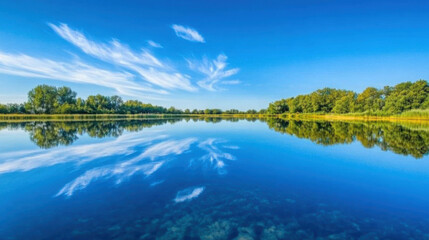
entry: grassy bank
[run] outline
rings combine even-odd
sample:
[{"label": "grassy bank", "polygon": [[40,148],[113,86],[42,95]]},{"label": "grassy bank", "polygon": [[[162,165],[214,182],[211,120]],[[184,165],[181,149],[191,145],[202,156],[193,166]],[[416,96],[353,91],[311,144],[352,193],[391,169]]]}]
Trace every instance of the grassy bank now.
[{"label": "grassy bank", "polygon": [[400,114],[395,115],[391,115],[384,113],[375,113],[371,114],[365,113],[340,114],[324,114],[322,113],[318,114],[311,113],[301,113],[297,114],[291,113],[283,114],[279,115],[280,118],[287,119],[313,119],[328,120],[351,121],[357,121],[355,120],[362,121],[429,121],[429,110],[412,110],[410,111],[404,112]]},{"label": "grassy bank", "polygon": [[262,118],[266,115],[256,114],[0,114],[0,121],[90,121],[115,120],[154,119],[183,118],[181,117],[203,118],[201,119],[208,118]]},{"label": "grassy bank", "polygon": [[166,118],[171,117],[174,115],[162,114],[0,114],[0,121],[3,120],[104,120],[127,119],[141,119]]},{"label": "grassy bank", "polygon": [[398,115],[390,115],[382,113],[372,114],[364,113],[342,114],[306,113],[265,114],[0,114],[0,121],[32,121],[36,120],[45,121],[54,121],[58,120],[71,121],[79,121],[92,120],[96,121],[109,120],[146,119],[159,119],[185,117],[196,118],[202,119],[207,118],[268,118],[272,117],[286,119],[311,119],[326,120],[349,121],[429,121],[429,110],[411,110]]}]

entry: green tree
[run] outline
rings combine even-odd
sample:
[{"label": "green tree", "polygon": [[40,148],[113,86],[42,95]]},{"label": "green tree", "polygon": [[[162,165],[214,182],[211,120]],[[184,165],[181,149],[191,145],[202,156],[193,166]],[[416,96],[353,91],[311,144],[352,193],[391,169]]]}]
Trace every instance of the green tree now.
[{"label": "green tree", "polygon": [[368,87],[361,93],[357,96],[356,103],[356,110],[360,112],[376,112],[382,109],[384,105],[384,100],[382,99],[383,91],[377,90],[378,89],[372,87]]},{"label": "green tree", "polygon": [[113,95],[115,96],[110,97],[110,109],[112,112],[119,113],[121,110],[122,104],[123,106],[123,101],[121,97],[116,95]]},{"label": "green tree", "polygon": [[283,100],[276,101],[272,103],[269,104],[267,111],[270,114],[281,114],[286,112],[289,111],[289,107],[285,99],[281,99]]},{"label": "green tree", "polygon": [[355,102],[356,94],[352,92],[350,92],[348,93],[336,101],[335,104],[334,108],[332,110],[333,113],[343,114],[347,113],[354,112]]},{"label": "green tree", "polygon": [[4,114],[8,113],[8,109],[6,105],[0,104],[0,114]]},{"label": "green tree", "polygon": [[401,112],[413,109],[425,109],[427,98],[429,94],[429,88],[428,83],[424,80],[419,80],[414,83],[408,82],[401,83],[397,85],[392,89],[390,93],[386,98],[386,102],[385,106],[383,110],[389,113],[401,113]]},{"label": "green tree", "polygon": [[27,110],[32,113],[39,113],[50,114],[54,112],[57,100],[57,91],[56,87],[54,87],[46,85],[40,85],[28,92],[28,101],[26,105]]},{"label": "green tree", "polygon": [[57,103],[58,105],[69,104],[75,104],[76,102],[76,92],[72,91],[69,87],[59,87],[61,88],[57,88]]}]

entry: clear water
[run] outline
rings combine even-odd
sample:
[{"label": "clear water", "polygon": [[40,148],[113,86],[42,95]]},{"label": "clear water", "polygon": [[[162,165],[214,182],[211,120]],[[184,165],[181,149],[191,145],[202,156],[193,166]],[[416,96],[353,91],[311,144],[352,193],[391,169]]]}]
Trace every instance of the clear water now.
[{"label": "clear water", "polygon": [[429,239],[429,128],[424,124],[358,123],[269,120],[172,119],[166,120],[87,122],[50,122],[0,123],[0,239]]}]

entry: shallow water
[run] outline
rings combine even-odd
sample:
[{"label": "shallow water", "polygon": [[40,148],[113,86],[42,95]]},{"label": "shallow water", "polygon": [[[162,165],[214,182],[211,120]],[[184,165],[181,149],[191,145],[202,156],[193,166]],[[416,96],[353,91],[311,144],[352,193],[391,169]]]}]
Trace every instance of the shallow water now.
[{"label": "shallow water", "polygon": [[172,119],[166,120],[83,122],[48,122],[0,123],[0,239],[429,239],[429,127],[417,124],[367,123],[348,123],[340,122],[267,120]]}]

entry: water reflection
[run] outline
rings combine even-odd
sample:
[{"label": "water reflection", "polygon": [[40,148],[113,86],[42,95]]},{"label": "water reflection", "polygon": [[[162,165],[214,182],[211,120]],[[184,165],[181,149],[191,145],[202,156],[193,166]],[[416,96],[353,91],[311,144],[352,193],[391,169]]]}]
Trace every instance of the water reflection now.
[{"label": "water reflection", "polygon": [[409,124],[409,126],[397,123],[375,122],[340,122],[318,121],[308,121],[286,120],[274,118],[267,121],[268,126],[275,131],[292,135],[299,138],[306,138],[316,143],[327,146],[337,144],[343,144],[350,143],[357,140],[365,147],[370,148],[376,146],[385,151],[391,151],[398,154],[406,155],[410,155],[416,158],[421,158],[429,153],[429,128],[427,125]]},{"label": "water reflection", "polygon": [[[243,127],[236,132],[238,124],[218,124],[226,119],[186,119],[104,122],[37,122],[2,124],[3,128],[24,130],[40,148],[29,150],[16,150],[0,153],[0,213],[0,223],[0,235],[12,239],[424,239],[428,237],[429,221],[425,207],[429,198],[424,187],[428,183],[426,173],[402,172],[389,169],[391,155],[379,154],[386,163],[386,171],[378,166],[357,164],[346,154],[347,161],[339,161],[337,155],[327,154],[314,144],[305,144],[297,138],[308,139],[320,145],[347,144],[358,141],[364,145],[415,157],[424,157],[428,151],[428,132],[426,126],[380,123],[353,123],[313,121],[288,121],[277,119],[264,120],[272,130],[294,136],[283,142],[278,140],[286,137],[269,130],[264,123],[254,124],[241,123]],[[217,125],[186,123],[149,128],[169,122],[185,121],[203,121]],[[403,166],[410,163],[423,169],[427,161],[400,161]],[[311,151],[312,155],[301,154],[292,141],[303,145],[304,151]],[[368,153],[359,148],[358,157],[368,157]],[[9,137],[15,133],[11,132],[1,137]],[[404,158],[398,155],[394,159]]]},{"label": "water reflection", "polygon": [[41,148],[49,148],[64,145],[70,145],[79,138],[79,136],[86,134],[91,137],[95,138],[114,137],[121,136],[126,129],[126,131],[135,132],[140,131],[145,128],[149,128],[153,126],[166,124],[167,123],[174,123],[182,120],[182,119],[171,118],[173,119],[152,119],[144,120],[98,121],[54,121],[42,122],[38,121],[34,122],[24,122],[14,123],[0,122],[0,129],[23,129],[28,132],[31,140]]},{"label": "water reflection", "polygon": [[178,192],[175,199],[173,200],[177,203],[192,200],[192,199],[197,197],[204,191],[205,187],[191,187],[186,189],[185,189]]},{"label": "water reflection", "polygon": [[[0,174],[15,172],[29,171],[34,169],[68,163],[74,163],[78,166],[93,161],[98,161],[105,159],[108,164],[98,164],[96,168],[91,168],[64,186],[55,196],[62,196],[71,197],[76,191],[83,190],[96,180],[103,180],[114,179],[115,184],[120,184],[137,173],[147,177],[153,174],[166,164],[174,160],[176,156],[200,150],[200,157],[190,159],[188,167],[194,169],[199,168],[212,169],[221,174],[226,174],[225,161],[236,159],[233,155],[222,150],[222,144],[227,144],[224,140],[213,138],[199,140],[195,137],[189,137],[181,139],[174,139],[164,131],[154,130],[147,130],[142,134],[138,132],[129,132],[123,133],[122,127],[126,126],[136,130],[131,124],[100,124],[96,129],[101,129],[101,126],[112,127],[113,131],[109,130],[103,131],[103,133],[120,133],[117,138],[99,143],[95,143],[56,148],[44,149],[34,150],[26,150],[0,153]],[[47,124],[30,124],[32,127],[25,127],[26,131],[30,129],[40,133],[39,129],[54,129],[58,132],[76,133],[82,130],[66,131],[60,127],[65,123],[58,124],[51,123]],[[197,197],[203,191],[204,187],[198,187],[191,190],[187,189],[180,191],[174,201],[181,202]],[[225,147],[230,150],[238,149],[238,146],[229,145]],[[48,139],[58,143],[52,136],[63,136],[52,134]],[[154,186],[162,183],[158,181],[150,185]],[[97,126],[85,124],[82,126]],[[192,144],[196,146],[191,148]]]},{"label": "water reflection", "polygon": [[[140,173],[147,177],[153,174],[165,164],[168,164],[168,162],[174,160],[174,156],[178,156],[186,152],[191,152],[196,149],[191,149],[191,145],[200,142],[196,145],[209,153],[199,158],[199,161],[204,162],[209,161],[209,165],[204,164],[204,166],[209,166],[213,169],[217,170],[220,174],[226,173],[224,160],[235,160],[234,156],[219,149],[215,144],[217,142],[225,142],[220,140],[212,138],[199,142],[197,138],[188,138],[176,140],[166,140],[150,145],[139,154],[129,159],[127,157],[138,151],[140,146],[144,145],[145,142],[151,142],[157,139],[166,137],[163,135],[159,135],[153,137],[141,138],[133,142],[133,145],[127,147],[127,151],[116,152],[110,155],[120,159],[119,154],[125,155],[125,160],[114,164],[110,164],[92,169],[88,170],[83,174],[65,185],[55,196],[63,195],[69,197],[73,195],[76,191],[85,189],[91,183],[98,179],[106,180],[114,178],[116,184],[120,184],[125,180],[136,174]],[[190,189],[181,191],[174,201],[180,202],[197,197],[201,193],[204,188],[196,188],[186,194],[185,193]],[[195,160],[191,160],[190,165],[195,169],[196,164]],[[162,183],[158,181],[150,185],[154,186]],[[68,156],[65,158],[72,158],[75,156]],[[92,160],[97,157],[92,156]]]},{"label": "water reflection", "polygon": [[152,134],[152,136],[143,136],[137,133],[131,133],[119,137],[113,140],[103,141],[105,142],[71,146],[59,148],[32,150],[24,150],[2,153],[0,153],[0,174],[4,173],[20,171],[27,171],[38,168],[51,166],[62,163],[75,162],[76,164],[80,164],[105,157],[121,155],[128,155],[136,152],[136,146],[143,146],[155,140],[167,137],[166,135],[160,134]]},{"label": "water reflection", "polygon": [[[344,122],[286,120],[275,118],[261,119],[268,124],[269,128],[281,133],[286,133],[301,138],[306,138],[318,144],[327,146],[337,144],[346,144],[358,141],[367,148],[378,147],[385,151],[391,151],[398,154],[406,155],[410,155],[416,158],[421,158],[429,152],[429,124],[414,124],[410,123],[406,124],[381,122]],[[0,123],[0,131],[2,128],[17,129],[23,129],[28,132],[31,140],[43,149],[64,145],[69,145],[78,139],[80,135],[86,134],[91,137],[101,138],[106,137],[118,137],[122,135],[125,130],[131,132],[138,132],[145,128],[149,128],[153,126],[182,121],[203,121],[213,123],[217,123],[223,121],[238,121],[244,119],[234,118],[176,118],[172,119],[134,120],[129,121],[67,122],[39,122],[17,123]],[[211,163],[216,164],[220,167],[223,163],[222,158],[228,159],[231,156],[219,156],[210,144],[211,139],[206,142],[201,144],[201,148],[205,149],[210,153],[204,158]],[[244,120],[251,121],[256,121],[259,119],[253,118]]]},{"label": "water reflection", "polygon": [[[225,174],[226,170],[224,169],[225,161],[231,160],[235,160],[234,156],[222,150],[215,145],[225,143],[225,142],[218,139],[210,138],[198,144],[199,147],[208,153],[204,155],[197,161],[192,161],[190,165],[202,165],[209,168],[213,168],[218,170],[219,174]],[[238,146],[222,146],[223,148],[238,149]]]},{"label": "water reflection", "polygon": [[[184,152],[189,150],[191,145],[198,140],[195,138],[185,138],[187,139],[175,140],[166,140],[149,146],[140,154],[115,164],[108,164],[108,165],[88,170],[82,175],[67,184],[58,192],[56,196],[66,195],[64,196],[72,196],[75,191],[84,189],[92,182],[98,179],[105,179],[115,178],[115,183],[118,185],[135,174],[140,173],[146,176],[153,175],[166,161],[171,160],[173,156],[182,154]],[[136,144],[132,146],[133,151],[139,151],[138,146],[141,146],[142,142],[136,142]],[[126,152],[128,157],[130,153]]]}]

